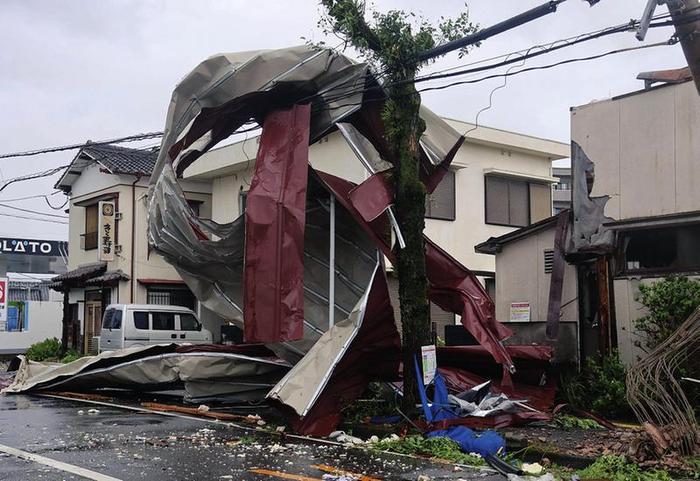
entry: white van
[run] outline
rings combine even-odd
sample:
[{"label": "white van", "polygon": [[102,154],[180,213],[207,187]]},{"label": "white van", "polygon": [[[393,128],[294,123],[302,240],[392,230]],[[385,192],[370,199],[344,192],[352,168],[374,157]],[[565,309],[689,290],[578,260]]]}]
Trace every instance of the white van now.
[{"label": "white van", "polygon": [[132,347],[166,343],[184,343],[205,344],[213,342],[211,332],[203,328],[195,313],[186,307],[162,305],[111,304],[105,310],[103,318],[99,344],[100,352]]}]

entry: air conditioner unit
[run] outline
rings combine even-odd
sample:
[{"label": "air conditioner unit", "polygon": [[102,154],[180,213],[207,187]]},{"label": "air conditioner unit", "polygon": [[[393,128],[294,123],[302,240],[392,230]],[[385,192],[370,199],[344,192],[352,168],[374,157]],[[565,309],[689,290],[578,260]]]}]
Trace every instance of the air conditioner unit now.
[{"label": "air conditioner unit", "polygon": [[99,354],[100,350],[100,336],[94,336],[91,338],[91,342],[89,346],[89,350],[91,354]]}]

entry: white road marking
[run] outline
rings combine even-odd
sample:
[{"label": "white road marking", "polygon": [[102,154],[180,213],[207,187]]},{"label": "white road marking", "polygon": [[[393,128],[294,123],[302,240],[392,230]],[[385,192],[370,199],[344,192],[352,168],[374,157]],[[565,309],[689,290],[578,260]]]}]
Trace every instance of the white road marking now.
[{"label": "white road marking", "polygon": [[117,478],[106,475],[81,467],[72,465],[11,447],[0,444],[0,451],[16,457],[24,459],[48,466],[59,470],[80,476],[95,481],[123,481]]}]

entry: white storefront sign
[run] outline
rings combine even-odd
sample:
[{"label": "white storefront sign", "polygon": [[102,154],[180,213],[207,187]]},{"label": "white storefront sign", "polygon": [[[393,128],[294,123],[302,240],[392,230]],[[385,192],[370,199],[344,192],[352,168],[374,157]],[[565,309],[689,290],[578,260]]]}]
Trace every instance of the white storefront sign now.
[{"label": "white storefront sign", "polygon": [[98,210],[99,215],[98,220],[98,249],[100,261],[114,261],[115,237],[115,203],[112,201],[99,201]]}]

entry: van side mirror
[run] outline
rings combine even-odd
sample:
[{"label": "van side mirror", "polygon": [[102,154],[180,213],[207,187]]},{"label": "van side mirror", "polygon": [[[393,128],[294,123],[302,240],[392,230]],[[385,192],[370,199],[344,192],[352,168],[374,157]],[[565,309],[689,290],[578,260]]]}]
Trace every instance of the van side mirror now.
[{"label": "van side mirror", "polygon": [[202,324],[200,321],[198,324],[198,329],[196,330],[201,331],[202,331]]}]

